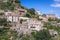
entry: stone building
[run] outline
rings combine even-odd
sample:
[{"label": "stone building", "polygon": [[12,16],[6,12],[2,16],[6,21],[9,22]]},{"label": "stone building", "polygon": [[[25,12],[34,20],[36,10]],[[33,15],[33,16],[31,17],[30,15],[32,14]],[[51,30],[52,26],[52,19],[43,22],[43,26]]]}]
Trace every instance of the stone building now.
[{"label": "stone building", "polygon": [[28,27],[29,29],[38,31],[43,29],[43,26],[42,28],[43,24],[42,22],[37,20],[36,18],[31,18],[33,19],[28,20]]},{"label": "stone building", "polygon": [[43,16],[47,18],[50,18],[55,19],[56,17],[56,15],[54,14],[44,14]]},{"label": "stone building", "polygon": [[41,21],[48,22],[48,19],[47,18],[43,16],[39,16],[39,19],[41,19]]},{"label": "stone building", "polygon": [[39,10],[34,13],[39,16],[40,14],[41,16],[41,12]]},{"label": "stone building", "polygon": [[25,15],[27,11],[25,9],[21,9],[20,7],[20,9],[16,8],[12,13],[11,11],[5,12],[5,17],[6,17],[8,21],[15,22],[21,21],[19,19],[19,18],[24,16]]}]

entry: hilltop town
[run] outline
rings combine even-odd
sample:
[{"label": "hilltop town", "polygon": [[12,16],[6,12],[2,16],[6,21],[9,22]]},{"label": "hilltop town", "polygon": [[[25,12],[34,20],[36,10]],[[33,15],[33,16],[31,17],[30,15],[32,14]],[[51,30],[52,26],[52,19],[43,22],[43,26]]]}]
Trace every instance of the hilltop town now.
[{"label": "hilltop town", "polygon": [[[3,1],[0,1],[1,6],[0,6],[0,32],[2,29],[7,29],[5,30],[6,33],[6,30],[7,30],[9,35],[11,35],[10,37],[10,40],[13,40],[13,38],[14,36],[10,34],[13,34],[13,31],[15,32],[16,31],[16,33],[21,34],[22,33],[22,34],[30,35],[32,32],[40,31],[40,30],[48,30],[51,36],[54,36],[54,37],[60,35],[60,29],[59,28],[60,28],[60,19],[57,18],[57,16],[53,13],[52,14],[42,14],[41,11],[38,10],[35,10],[34,8],[30,8],[30,9],[26,8],[20,4],[20,2],[18,0],[10,0],[10,1],[7,1],[7,0],[5,1],[3,0]],[[11,31],[12,29],[13,31]],[[2,38],[0,38],[2,40]],[[18,40],[17,38],[16,40]],[[17,5],[17,4],[19,4]],[[15,38],[14,39],[15,40]],[[8,31],[9,30],[9,31]],[[3,32],[4,33],[4,32]],[[12,32],[12,33],[11,32]],[[3,35],[3,34],[2,34]],[[3,39],[4,40],[4,39]],[[5,40],[6,40],[6,39]],[[8,39],[7,39],[8,40]]]}]

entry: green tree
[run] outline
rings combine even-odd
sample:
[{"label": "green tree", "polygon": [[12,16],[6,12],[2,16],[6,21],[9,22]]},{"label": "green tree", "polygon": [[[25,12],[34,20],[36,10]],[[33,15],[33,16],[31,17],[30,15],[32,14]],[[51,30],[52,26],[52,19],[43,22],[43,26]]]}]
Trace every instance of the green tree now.
[{"label": "green tree", "polygon": [[57,21],[57,18],[53,18],[52,20],[52,18],[48,18],[48,21]]},{"label": "green tree", "polygon": [[24,20],[22,18],[20,21],[21,25]]},{"label": "green tree", "polygon": [[24,36],[23,38],[22,36],[22,40],[30,40],[28,36]]},{"label": "green tree", "polygon": [[27,13],[26,12],[26,17],[32,18],[36,18],[37,16],[33,14]]},{"label": "green tree", "polygon": [[33,38],[32,35],[22,35],[24,36],[20,39],[23,40],[34,40],[34,36]]},{"label": "green tree", "polygon": [[31,8],[27,10],[30,14],[35,14],[35,9],[33,8]]},{"label": "green tree", "polygon": [[43,27],[46,27],[48,29],[54,29],[55,26],[50,22],[45,22]]},{"label": "green tree", "polygon": [[15,31],[8,28],[0,28],[0,40],[10,40],[11,37],[14,37],[11,39],[16,40],[17,38],[18,33]]},{"label": "green tree", "polygon": [[58,24],[60,21],[60,19],[57,19]]},{"label": "green tree", "polygon": [[4,13],[0,13],[0,16],[4,15]]},{"label": "green tree", "polygon": [[54,21],[54,19],[50,18],[48,18],[48,21]]},{"label": "green tree", "polygon": [[8,22],[6,18],[0,18],[0,26],[3,26],[8,27],[12,25],[8,24],[11,22]]},{"label": "green tree", "polygon": [[36,18],[37,16],[35,13],[35,9],[33,8],[29,8],[31,9],[24,8],[27,10],[26,17],[32,18]]},{"label": "green tree", "polygon": [[0,9],[5,10],[10,10],[10,11],[14,10],[14,7],[17,7],[15,6],[20,7],[21,5],[20,0],[7,0],[7,2],[0,2]]},{"label": "green tree", "polygon": [[0,40],[9,40],[9,36],[10,37],[7,32],[8,32],[9,29],[5,28],[0,28]]},{"label": "green tree", "polygon": [[26,13],[26,17],[32,18],[32,15],[30,13]]},{"label": "green tree", "polygon": [[50,40],[51,39],[51,35],[50,35],[48,30],[40,30],[42,31],[38,31],[35,36],[35,39],[38,40]]}]

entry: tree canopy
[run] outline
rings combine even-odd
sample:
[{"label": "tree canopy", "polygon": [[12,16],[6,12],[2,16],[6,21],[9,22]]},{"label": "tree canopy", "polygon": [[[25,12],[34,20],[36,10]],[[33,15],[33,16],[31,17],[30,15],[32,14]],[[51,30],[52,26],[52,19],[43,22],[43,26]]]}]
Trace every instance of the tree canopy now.
[{"label": "tree canopy", "polygon": [[42,30],[38,32],[37,32],[35,36],[35,39],[38,40],[50,40],[51,39],[51,35],[50,35],[48,30]]},{"label": "tree canopy", "polygon": [[31,8],[27,10],[30,14],[35,14],[35,9],[33,8]]},{"label": "tree canopy", "polygon": [[6,18],[0,18],[0,26],[5,26],[6,27],[11,26],[7,20]]},{"label": "tree canopy", "polygon": [[[5,10],[14,10],[15,5],[16,6],[20,6],[20,0],[7,0],[7,2],[0,2],[0,9]],[[4,1],[5,0],[3,0],[3,1]]]}]

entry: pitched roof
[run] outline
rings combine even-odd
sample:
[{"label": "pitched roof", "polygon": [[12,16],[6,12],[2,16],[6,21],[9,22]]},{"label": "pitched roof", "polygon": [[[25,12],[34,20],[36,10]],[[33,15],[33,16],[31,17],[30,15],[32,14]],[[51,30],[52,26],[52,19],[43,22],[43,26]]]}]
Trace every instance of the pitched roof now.
[{"label": "pitched roof", "polygon": [[31,18],[31,20],[38,20],[35,18]]}]

